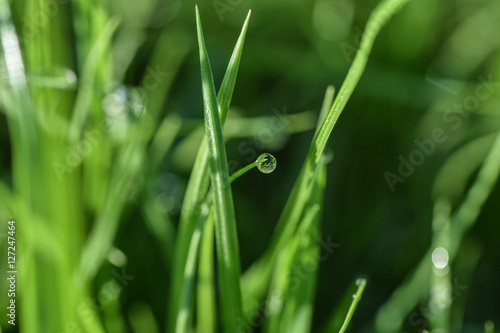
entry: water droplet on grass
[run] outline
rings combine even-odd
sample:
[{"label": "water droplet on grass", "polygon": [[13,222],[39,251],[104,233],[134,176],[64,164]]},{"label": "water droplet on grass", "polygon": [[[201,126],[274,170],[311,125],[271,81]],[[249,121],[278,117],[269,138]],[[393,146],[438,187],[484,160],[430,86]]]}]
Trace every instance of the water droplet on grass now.
[{"label": "water droplet on grass", "polygon": [[258,162],[257,167],[261,172],[266,174],[270,173],[274,171],[277,165],[277,161],[275,157],[272,155],[268,153],[263,153],[257,158],[256,162]]}]

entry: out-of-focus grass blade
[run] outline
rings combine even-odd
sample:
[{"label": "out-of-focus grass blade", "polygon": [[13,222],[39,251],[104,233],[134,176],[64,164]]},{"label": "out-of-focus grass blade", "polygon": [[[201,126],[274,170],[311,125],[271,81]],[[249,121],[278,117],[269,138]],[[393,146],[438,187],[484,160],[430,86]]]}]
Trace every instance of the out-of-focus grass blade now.
[{"label": "out-of-focus grass blade", "polygon": [[217,316],[217,312],[214,275],[214,235],[213,214],[209,214],[208,218],[205,222],[202,238],[198,266],[197,303],[197,333],[211,333],[216,332]]},{"label": "out-of-focus grass blade", "polygon": [[450,235],[450,247],[448,250],[450,258],[453,258],[458,250],[462,238],[466,231],[473,225],[480,213],[481,209],[497,182],[500,172],[500,133],[498,133],[494,143],[478,173],[475,181],[467,193],[464,201],[457,211],[452,217]]},{"label": "out-of-focus grass blade", "polygon": [[[452,275],[450,271],[450,264],[443,267],[433,267],[433,272],[430,278],[430,285],[428,305],[430,309],[426,315],[429,321],[430,329],[445,332],[450,332],[449,322],[450,310],[452,299],[452,290],[448,287],[452,285]],[[432,238],[431,245],[433,249],[448,249],[450,241],[449,236],[451,204],[448,200],[436,200],[434,204],[432,227]]]},{"label": "out-of-focus grass blade", "polygon": [[494,133],[473,140],[460,147],[450,155],[440,169],[434,181],[433,188],[433,195],[435,199],[445,198],[455,204],[459,202],[462,198],[471,178],[475,172],[483,162],[489,151],[497,135]]},{"label": "out-of-focus grass blade", "polygon": [[326,184],[326,168],[325,157],[318,164],[318,168],[312,192],[312,196],[298,230],[294,238],[300,243],[291,270],[287,272],[292,278],[289,283],[289,288],[282,315],[280,325],[280,332],[310,333],[312,320],[316,282],[319,266],[319,260],[318,253],[320,249],[318,241],[324,195]]},{"label": "out-of-focus grass blade", "polygon": [[[449,261],[452,262],[458,250],[461,241],[465,233],[475,222],[480,212],[482,207],[497,181],[500,173],[500,132],[496,138],[485,160],[480,169],[475,181],[467,193],[465,199],[456,212],[451,216],[449,237],[450,239],[450,245],[448,249]],[[417,303],[421,299],[427,295],[430,285],[430,278],[432,271],[432,264],[430,260],[433,249],[431,248],[426,252],[415,271],[399,286],[389,299],[379,310],[376,317],[376,327],[378,332],[393,332],[399,329],[403,322],[405,317]]]},{"label": "out-of-focus grass blade", "polygon": [[182,285],[183,289],[179,292],[181,297],[179,307],[179,311],[176,318],[175,327],[175,332],[187,332],[191,331],[190,322],[193,319],[191,313],[191,306],[194,290],[193,286],[195,281],[196,265],[198,258],[199,246],[201,239],[203,228],[209,213],[209,208],[205,206],[204,213],[200,214],[198,223],[191,239],[185,267],[183,274],[183,277],[185,281]]},{"label": "out-of-focus grass blade", "polygon": [[[180,291],[186,289],[181,285],[186,282],[183,278],[183,274],[190,242],[197,224],[201,209],[208,190],[210,180],[209,175],[209,163],[208,141],[205,136],[201,144],[191,175],[186,192],[181,213],[179,229],[176,244],[173,269],[173,279],[171,285],[169,307],[167,319],[167,331],[171,332],[174,328],[175,319],[179,310],[179,303],[181,298]],[[243,48],[244,41],[246,34],[250,13],[249,12],[235,47],[225,74],[217,99],[219,105],[220,117],[220,122],[223,124],[226,118],[233,92]]]},{"label": "out-of-focus grass blade", "polygon": [[493,321],[487,321],[485,324],[485,333],[494,333],[494,325]]},{"label": "out-of-focus grass blade", "polygon": [[383,333],[396,332],[401,326],[406,316],[415,306],[418,302],[426,297],[430,286],[430,276],[432,269],[430,260],[432,252],[429,249],[425,254],[415,270],[411,272],[405,280],[393,293],[385,304],[379,308],[376,318],[376,331]]},{"label": "out-of-focus grass blade", "polygon": [[[324,192],[324,187],[326,183],[326,169],[323,162],[320,162],[315,177],[314,187],[311,192],[311,197],[307,204],[307,208],[301,218],[299,227],[292,239],[279,254],[276,260],[276,264],[272,273],[271,285],[268,292],[267,311],[266,310],[267,317],[266,332],[272,332],[285,331],[292,328],[288,324],[293,321],[297,320],[294,308],[297,295],[297,289],[303,289],[307,290],[313,280],[310,275],[315,276],[316,267],[305,279],[303,276],[298,277],[293,273],[302,268],[303,259],[310,259],[311,252],[309,248],[317,246],[318,232],[318,225],[320,218],[319,214]],[[287,305],[288,317],[282,317]],[[315,238],[310,244],[311,237]],[[300,327],[293,327],[294,330]]]},{"label": "out-of-focus grass blade", "polygon": [[84,247],[79,270],[78,279],[92,279],[96,274],[102,263],[107,256],[112,244],[118,225],[121,212],[128,196],[127,189],[131,182],[136,176],[144,159],[144,147],[143,143],[135,139],[141,135],[135,132],[140,128],[133,128],[130,135],[133,139],[118,150],[116,161],[110,173],[110,178],[104,205],[88,238]]},{"label": "out-of-focus grass blade", "polygon": [[339,332],[340,333],[344,333],[346,330],[355,311],[358,304],[361,299],[363,293],[366,286],[366,280],[364,279],[357,279],[356,283],[358,287],[356,292],[353,296],[353,299],[350,307],[347,314],[344,322]]},{"label": "out-of-focus grass blade", "polygon": [[128,317],[134,332],[137,333],[147,332],[150,333],[156,333],[160,331],[153,312],[149,305],[142,303],[137,303],[139,304],[134,304],[128,312]]},{"label": "out-of-focus grass blade", "polygon": [[157,238],[161,247],[164,251],[167,267],[171,267],[172,258],[174,250],[175,229],[173,224],[168,217],[168,215],[158,211],[155,202],[155,197],[156,193],[148,186],[155,179],[159,165],[170,149],[178,134],[182,121],[178,115],[173,113],[167,115],[165,119],[162,121],[152,139],[148,150],[149,156],[147,163],[143,164],[145,179],[145,183],[144,194],[142,194],[142,205],[141,209],[145,218],[145,222],[148,228]]},{"label": "out-of-focus grass blade", "polygon": [[237,332],[237,319],[241,317],[240,263],[238,243],[236,229],[236,223],[232,197],[226,153],[222,133],[222,129],[212,73],[205,45],[198,9],[196,6],[196,17],[199,47],[200,51],[200,60],[205,116],[206,130],[208,141],[211,186],[213,195],[213,205],[219,285],[220,286],[222,327],[226,332]]},{"label": "out-of-focus grass blade", "polygon": [[109,45],[114,32],[118,26],[120,19],[114,18],[109,20],[95,44],[92,48],[83,68],[80,80],[80,85],[74,107],[73,114],[70,124],[70,130],[69,135],[71,144],[75,144],[78,142],[85,120],[92,98],[93,87],[98,66]]},{"label": "out-of-focus grass blade", "polygon": [[303,212],[306,203],[310,195],[312,180],[319,160],[329,137],[337,120],[354,90],[364,70],[375,38],[384,24],[404,5],[411,0],[383,0],[375,9],[369,19],[361,41],[360,47],[343,83],[322,125],[314,139],[300,173],[281,216],[272,238],[271,243],[263,257],[252,266],[244,275],[242,281],[245,315],[253,312],[256,308],[251,304],[256,304],[256,300],[260,299],[266,290],[277,255],[294,234]]},{"label": "out-of-focus grass blade", "polygon": [[[121,213],[127,198],[126,190],[131,181],[140,171],[148,177],[154,174],[161,158],[168,152],[180,127],[180,121],[176,115],[168,115],[160,125],[155,134],[151,131],[146,120],[131,124],[127,140],[119,149],[117,160],[110,173],[111,177],[108,183],[107,194],[102,208],[84,250],[81,267],[81,276],[90,277],[94,276],[107,254],[116,233]],[[178,66],[185,50],[168,59],[167,63],[172,62],[171,67],[174,71]],[[146,143],[153,136],[152,142],[150,147],[151,153],[154,157],[149,164],[145,164],[145,157]],[[167,80],[158,84],[159,88],[163,93],[167,92],[170,84]],[[154,215],[149,214],[148,222],[155,222]],[[152,230],[161,232],[157,226],[150,224]],[[168,237],[164,232],[160,235],[168,241]],[[166,229],[174,229],[167,223]]]},{"label": "out-of-focus grass blade", "polygon": [[15,212],[16,211],[15,200],[12,192],[10,188],[2,181],[0,181],[0,213],[4,215],[2,216],[7,219],[11,219],[16,215]]},{"label": "out-of-focus grass blade", "polygon": [[190,49],[192,41],[190,37],[186,36],[182,33],[172,34],[171,29],[165,29],[161,35],[151,58],[145,72],[141,86],[147,91],[148,97],[146,104],[148,114],[157,119],[161,112],[162,107],[168,92],[173,82],[185,56]]}]

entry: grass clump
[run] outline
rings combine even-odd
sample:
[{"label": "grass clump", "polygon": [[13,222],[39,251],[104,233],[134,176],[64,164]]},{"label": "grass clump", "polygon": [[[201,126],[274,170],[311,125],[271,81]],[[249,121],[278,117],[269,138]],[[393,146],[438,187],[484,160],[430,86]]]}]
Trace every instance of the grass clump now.
[{"label": "grass clump", "polygon": [[[435,80],[429,71],[429,82],[454,93],[439,97],[400,87],[405,82],[416,83],[415,76],[400,73],[397,68],[439,43],[434,39],[410,43],[399,37],[411,35],[403,21],[413,28],[427,5],[431,16],[440,14],[435,3],[414,2],[397,18],[398,28],[390,31],[390,21],[410,0],[381,0],[369,14],[354,1],[299,3],[284,7],[276,1],[254,4],[258,22],[265,22],[266,11],[278,6],[284,14],[271,20],[282,40],[271,43],[261,29],[259,44],[245,38],[251,31],[250,14],[240,6],[223,7],[218,1],[215,13],[176,1],[137,3],[130,1],[91,2],[78,0],[72,2],[27,0],[23,2],[0,0],[0,106],[7,145],[0,171],[0,219],[18,221],[19,269],[18,316],[20,332],[293,332],[402,331],[419,319],[419,330],[459,331],[463,322],[485,333],[494,331],[493,321],[474,323],[465,314],[465,285],[455,285],[457,276],[466,281],[481,257],[481,247],[469,237],[488,208],[488,199],[495,194],[500,168],[500,141],[494,116],[496,81],[491,77],[483,90],[493,97],[473,114],[438,113],[462,93],[466,102],[480,89],[466,82],[460,94],[454,91],[460,80]],[[450,138],[426,157],[426,178],[396,178],[401,192],[386,198],[372,175],[387,167],[386,149],[397,156],[411,130],[400,124],[416,124],[415,114],[399,114],[407,98],[415,108],[429,108],[421,125],[425,130],[440,130]],[[318,100],[325,85],[334,81],[340,88],[327,87],[319,114],[312,110],[292,114],[273,108],[274,116],[255,116],[256,111],[269,104],[266,92],[282,92],[297,105],[304,99]],[[247,14],[227,66],[212,49],[218,45],[211,36],[219,31],[224,8],[229,37],[239,14]],[[442,55],[456,55],[456,42],[470,35],[499,5],[486,3],[453,33],[441,50]],[[474,54],[459,53],[464,73],[475,73],[484,59],[493,59],[494,46],[478,39]],[[327,145],[338,120],[356,89],[362,97],[345,118],[352,126],[336,130],[335,163]],[[293,27],[314,51],[304,51],[286,43],[293,30],[280,31],[281,22],[288,20],[293,11]],[[352,58],[346,56],[341,34],[369,16],[365,29],[356,28]],[[415,215],[425,222],[410,231],[397,233],[400,219]],[[346,240],[339,266],[324,262],[340,247],[329,234]],[[375,270],[371,265],[383,258],[400,264],[394,272]],[[441,19],[436,16],[419,23],[416,32],[426,32]],[[291,96],[289,82],[299,78],[302,93]],[[444,132],[442,122],[433,120],[437,114],[457,132]],[[159,14],[165,13],[165,28],[155,29]],[[372,49],[379,33],[385,37],[380,49]],[[383,137],[383,150],[371,136],[373,131]],[[242,65],[244,44],[252,65]],[[1,331],[15,332],[3,319],[0,323]],[[279,87],[272,85],[277,73],[284,74]],[[410,244],[416,251],[398,257]],[[358,127],[367,131],[353,142],[349,136],[359,136]],[[367,154],[350,154],[363,145]],[[445,162],[437,169],[432,168],[438,157]],[[373,66],[366,66],[372,53],[376,54]],[[445,70],[454,69],[455,62],[446,62]],[[285,126],[269,128],[278,119]],[[431,199],[423,189],[434,187]],[[185,75],[195,63],[197,73]],[[246,108],[231,106],[233,98]],[[3,292],[0,304],[9,304]],[[372,203],[375,196],[388,201]],[[226,67],[218,91],[216,84]],[[246,173],[256,166],[260,173]],[[37,27],[31,34],[26,24]],[[338,55],[331,47],[341,45]],[[355,195],[355,205],[346,204]],[[332,213],[330,202],[338,205]],[[345,75],[342,83],[333,80]],[[380,221],[393,223],[386,228]]]}]

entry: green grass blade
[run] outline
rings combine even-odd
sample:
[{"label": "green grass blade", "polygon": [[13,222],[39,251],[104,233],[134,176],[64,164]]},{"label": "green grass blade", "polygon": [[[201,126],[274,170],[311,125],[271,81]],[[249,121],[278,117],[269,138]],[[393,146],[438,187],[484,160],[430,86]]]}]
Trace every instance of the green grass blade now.
[{"label": "green grass blade", "polygon": [[445,161],[435,178],[433,186],[433,195],[435,199],[445,198],[455,204],[462,200],[463,196],[467,190],[467,186],[470,182],[475,172],[484,161],[496,137],[496,133],[492,133],[475,139],[468,142],[454,151]]},{"label": "green grass blade", "polygon": [[[316,267],[306,275],[294,273],[303,269],[304,261],[311,260],[312,251],[317,250],[317,244],[320,215],[326,181],[326,173],[325,163],[319,162],[311,198],[307,204],[307,208],[300,220],[300,226],[291,241],[287,243],[278,256],[272,274],[271,286],[269,287],[268,300],[280,300],[274,304],[268,304],[266,332],[272,332],[296,330],[309,330],[308,320],[309,302],[302,303],[306,312],[297,311],[301,303],[297,303],[297,298],[308,295],[311,301],[316,272]],[[296,324],[291,325],[292,321]]]},{"label": "green grass blade", "polygon": [[[500,134],[499,132],[483,164],[480,169],[475,181],[468,192],[465,199],[456,212],[451,216],[449,237],[450,239],[450,245],[448,249],[449,260],[451,263],[458,250],[461,241],[465,233],[475,222],[487,198],[490,194],[499,177],[500,171]],[[430,260],[433,248],[430,248],[424,255],[415,271],[396,289],[388,300],[379,310],[376,317],[376,327],[378,332],[391,332],[400,328],[403,322],[405,317],[417,303],[421,299],[427,295],[430,285],[430,278],[432,271]]]},{"label": "green grass blade", "polygon": [[156,321],[154,313],[150,306],[146,304],[141,302],[137,302],[131,306],[131,308],[128,312],[128,317],[130,324],[132,327],[132,332],[138,333],[140,332],[157,333],[161,332]]},{"label": "green grass blade", "polygon": [[[188,251],[188,246],[193,235],[208,189],[210,181],[209,174],[209,159],[208,142],[205,135],[202,141],[191,175],[186,192],[182,208],[179,228],[175,250],[173,270],[173,280],[171,284],[171,288],[169,306],[167,320],[167,331],[172,331],[179,308],[179,304],[181,296],[180,291],[185,289],[182,285],[184,284],[183,277],[184,268]],[[244,40],[246,35],[250,13],[249,13],[246,19],[228,65],[217,99],[219,105],[220,117],[221,124],[225,122],[233,92],[243,48]]]},{"label": "green grass blade", "polygon": [[357,279],[356,283],[358,287],[356,292],[357,293],[353,295],[353,300],[347,314],[344,322],[340,330],[339,329],[339,333],[344,333],[346,330],[353,316],[355,311],[358,304],[361,299],[363,293],[366,286],[366,280],[364,279]]},{"label": "green grass blade", "polygon": [[186,262],[184,274],[183,275],[185,282],[181,291],[181,299],[179,311],[177,315],[175,327],[176,332],[188,332],[191,330],[190,325],[190,321],[192,320],[191,311],[191,302],[193,291],[193,286],[195,282],[195,274],[196,264],[198,260],[198,255],[202,232],[206,217],[201,213],[197,227],[194,232],[192,237]]},{"label": "green grass blade", "polygon": [[70,124],[70,130],[69,134],[71,143],[76,144],[80,138],[81,131],[84,127],[84,123],[92,100],[93,85],[94,85],[97,69],[102,58],[105,54],[108,48],[114,32],[118,26],[119,22],[118,18],[112,18],[106,25],[96,42],[93,46],[87,58],[84,66],[82,70],[82,74],[80,80],[80,85],[74,107],[73,114]]},{"label": "green grass blade", "polygon": [[452,227],[450,231],[450,237],[451,241],[449,251],[450,258],[454,258],[458,250],[462,238],[466,231],[473,225],[480,213],[483,206],[493,189],[498,180],[500,172],[500,133],[498,133],[494,143],[480,169],[475,181],[468,192],[464,201],[457,211],[452,217]]},{"label": "green grass blade", "polygon": [[294,234],[307,201],[310,194],[311,186],[317,164],[322,154],[327,141],[337,120],[354,90],[364,70],[374,41],[381,28],[395,12],[411,0],[384,0],[376,7],[369,19],[361,41],[360,47],[354,60],[326,118],[318,133],[315,137],[310,149],[308,155],[299,175],[272,237],[271,244],[263,257],[248,270],[243,277],[242,283],[244,294],[244,305],[245,313],[250,313],[255,310],[250,304],[255,304],[255,300],[261,298],[265,291],[278,253]]},{"label": "green grass blade", "polygon": [[315,133],[315,137],[317,135],[323,124],[332,106],[334,100],[335,92],[335,88],[333,85],[329,85],[326,90],[323,102],[317,122]]},{"label": "green grass blade", "polygon": [[407,3],[412,0],[384,0],[378,4],[372,13],[368,21],[357,53],[342,85],[335,99],[331,109],[327,116],[323,125],[314,140],[313,148],[310,156],[316,156],[316,160],[318,160],[340,115],[345,107],[357,84],[365,68],[375,39],[382,27],[387,23],[389,19]]},{"label": "green grass blade", "polygon": [[209,160],[211,172],[211,182],[213,197],[214,220],[216,239],[217,258],[219,278],[219,284],[221,292],[221,313],[223,330],[234,333],[237,329],[237,318],[241,317],[240,265],[239,252],[236,229],[236,223],[229,177],[228,165],[222,133],[222,128],[219,115],[219,109],[216,96],[212,73],[204,41],[198,9],[196,7],[196,17],[198,37],[200,52],[200,60],[205,116],[206,131],[209,143]]},{"label": "green grass blade", "polygon": [[[451,268],[449,264],[443,268],[433,267],[433,272],[430,278],[430,288],[428,304],[430,309],[426,316],[428,318],[430,329],[439,331],[450,332],[450,309],[452,301],[452,290],[448,286],[453,285]],[[450,216],[452,204],[446,200],[437,200],[434,204],[434,208],[432,225],[433,233],[431,244],[433,249],[441,248],[448,249],[450,242],[449,236],[450,226]]]},{"label": "green grass blade", "polygon": [[487,321],[485,324],[484,330],[485,328],[485,333],[494,333],[494,325],[493,321]]},{"label": "green grass blade", "polygon": [[320,250],[318,241],[321,218],[321,208],[323,205],[324,193],[326,186],[326,165],[324,157],[320,162],[313,189],[311,199],[307,206],[309,207],[306,211],[297,233],[294,238],[300,243],[294,262],[293,269],[287,273],[294,278],[293,284],[289,284],[290,289],[286,299],[280,326],[280,331],[284,332],[305,333],[310,332],[311,328],[314,303],[314,296],[319,265],[319,259],[318,254]]},{"label": "green grass blade", "polygon": [[205,223],[204,229],[202,235],[200,254],[200,259],[198,265],[197,305],[197,332],[202,333],[211,333],[216,332],[217,314],[214,274],[214,227],[213,214],[209,214],[209,216]]},{"label": "green grass blade", "polygon": [[[79,270],[78,279],[93,279],[107,256],[110,250],[118,228],[121,213],[128,197],[127,189],[132,181],[137,175],[144,160],[144,147],[142,142],[131,142],[121,147],[117,154],[117,159],[110,173],[110,177],[106,197],[103,208],[102,208],[83,248]],[[132,138],[136,135],[131,134]]]}]

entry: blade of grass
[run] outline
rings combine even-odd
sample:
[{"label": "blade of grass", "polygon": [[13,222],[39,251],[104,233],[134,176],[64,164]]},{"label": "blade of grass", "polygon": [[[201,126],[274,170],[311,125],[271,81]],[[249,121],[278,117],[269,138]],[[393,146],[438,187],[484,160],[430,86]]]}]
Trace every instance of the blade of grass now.
[{"label": "blade of grass", "polygon": [[[205,136],[200,146],[187,188],[182,208],[178,235],[176,243],[173,268],[173,278],[171,284],[169,306],[167,320],[167,331],[170,332],[174,330],[175,321],[180,305],[180,291],[186,288],[182,285],[187,282],[183,279],[183,274],[190,242],[197,224],[198,218],[202,210],[202,206],[208,190],[210,180],[208,159],[209,155],[207,138]],[[250,16],[250,11],[243,26],[239,37],[234,49],[230,60],[217,97],[217,101],[220,107],[220,121],[223,125],[226,119],[235,84]]]},{"label": "blade of grass", "polygon": [[[430,278],[430,288],[428,304],[430,309],[426,317],[429,319],[430,329],[445,332],[449,332],[450,308],[452,300],[452,290],[448,286],[452,285],[451,265],[447,265],[443,268],[433,267],[433,272]],[[449,236],[449,226],[451,207],[451,203],[446,200],[436,200],[434,204],[434,208],[432,226],[433,234],[431,243],[433,249],[441,248],[448,249],[450,241]]]},{"label": "blade of grass", "polygon": [[340,330],[339,329],[339,333],[344,333],[346,330],[353,316],[355,311],[358,304],[361,299],[363,293],[366,286],[366,280],[364,279],[358,279],[356,283],[358,287],[356,292],[353,296],[353,299],[350,307],[347,314],[344,322]]},{"label": "blade of grass", "polygon": [[323,205],[324,193],[326,186],[326,168],[325,157],[320,161],[310,202],[308,204],[308,208],[300,225],[299,229],[294,238],[298,239],[300,243],[292,269],[287,273],[295,278],[294,284],[289,285],[289,291],[285,301],[285,305],[280,324],[280,332],[288,332],[303,333],[310,332],[311,328],[314,302],[314,296],[319,265],[319,259],[318,252],[320,251],[318,242],[321,217],[321,208]]},{"label": "blade of grass", "polygon": [[[54,221],[43,219],[52,212],[47,208],[45,199],[47,190],[45,183],[47,176],[43,157],[41,151],[44,151],[46,141],[42,141],[38,125],[33,101],[27,85],[25,68],[18,38],[12,19],[9,2],[4,0],[0,0],[0,30],[1,52],[0,68],[2,89],[2,94],[6,93],[10,95],[8,105],[14,108],[6,112],[11,140],[12,160],[13,193],[16,203],[16,216],[17,226],[23,225],[30,229],[29,225],[33,220],[34,215],[43,214],[39,226],[44,231],[51,224],[55,225]],[[20,290],[21,296],[29,298],[30,302],[23,303],[19,308],[19,319],[23,328],[27,331],[61,328],[65,321],[75,319],[74,314],[64,310],[64,306],[70,305],[74,295],[68,288],[68,267],[49,255],[39,255],[35,260],[34,241],[28,237],[28,233],[20,233],[17,238],[19,249],[19,262],[20,272],[30,272],[30,274],[18,274],[19,283],[25,287]],[[57,315],[41,315],[48,308],[52,308]],[[47,272],[47,267],[51,267],[51,277],[44,276],[43,271]],[[32,39],[29,44],[33,45],[40,39]],[[36,8],[31,1],[28,5],[29,9]],[[63,299],[63,292],[68,291],[68,295]],[[61,238],[52,237],[57,241]]]},{"label": "blade of grass", "polygon": [[178,314],[176,318],[175,329],[176,332],[187,332],[191,331],[190,322],[193,319],[191,313],[191,306],[194,289],[193,286],[195,282],[195,274],[196,264],[198,260],[199,245],[201,240],[203,228],[208,214],[210,214],[208,206],[203,210],[206,212],[199,215],[199,221],[191,239],[190,245],[183,276],[186,283],[182,284],[183,288],[180,293],[181,297],[181,301]]},{"label": "blade of grass", "polygon": [[214,220],[216,239],[217,258],[221,296],[221,313],[223,330],[234,333],[237,329],[237,318],[241,317],[240,263],[235,216],[229,177],[228,167],[217,100],[215,90],[212,73],[204,41],[198,8],[196,6],[196,17],[200,58],[206,129],[209,151],[209,160],[211,172],[211,182],[213,197]]},{"label": "blade of grass", "polygon": [[214,274],[214,227],[213,214],[209,214],[209,216],[205,223],[204,229],[202,235],[200,254],[200,259],[198,265],[197,305],[197,333],[209,333],[216,332],[217,315]]},{"label": "blade of grass", "polygon": [[119,23],[119,19],[113,18],[107,23],[96,42],[93,46],[84,64],[80,80],[80,85],[74,107],[73,114],[70,125],[70,130],[69,134],[71,143],[76,144],[80,138],[81,132],[84,127],[84,124],[92,99],[93,86],[96,78],[96,73],[100,62],[108,49],[113,34]]},{"label": "blade of grass", "polygon": [[[480,169],[475,181],[467,193],[463,202],[451,218],[449,235],[450,241],[450,245],[448,249],[449,261],[451,263],[456,255],[461,241],[465,233],[475,222],[487,198],[490,194],[499,177],[500,171],[500,134],[499,132],[485,160]],[[429,290],[430,284],[430,277],[432,273],[430,260],[433,248],[430,248],[425,254],[417,267],[393,293],[388,300],[379,310],[376,316],[376,327],[378,332],[391,332],[400,328],[406,316],[422,297],[426,296]]]},{"label": "blade of grass", "polygon": [[255,311],[253,304],[259,304],[255,301],[261,298],[265,291],[271,276],[272,269],[278,253],[291,238],[296,229],[310,193],[312,180],[319,159],[320,159],[327,141],[337,121],[349,98],[352,94],[364,70],[374,41],[381,28],[395,12],[411,0],[385,0],[378,4],[368,21],[361,42],[360,47],[341,87],[326,118],[314,139],[302,168],[281,216],[272,238],[271,243],[263,257],[252,266],[244,275],[242,281],[245,315]]},{"label": "blade of grass", "polygon": [[323,102],[317,122],[315,133],[315,137],[317,135],[329,112],[333,104],[335,93],[335,88],[333,85],[329,85],[326,90]]},{"label": "blade of grass", "polygon": [[[286,306],[288,305],[287,312],[294,308],[288,302],[293,303],[294,299],[292,294],[303,284],[309,284],[301,280],[304,276],[297,277],[295,271],[302,269],[300,260],[306,252],[303,246],[302,242],[309,239],[308,234],[314,231],[315,227],[317,232],[317,224],[314,223],[319,221],[319,214],[322,201],[323,190],[321,181],[323,180],[321,173],[325,172],[324,163],[318,163],[321,167],[316,174],[314,183],[315,187],[310,200],[308,203],[308,207],[301,218],[299,229],[292,239],[278,255],[275,266],[272,273],[272,278],[268,293],[268,300],[274,300],[278,298],[279,302],[268,302],[266,332],[273,332],[286,331],[285,327],[292,321],[298,319],[293,317],[282,318]],[[305,279],[310,280],[309,276]]]},{"label": "blade of grass", "polygon": [[110,175],[105,201],[101,210],[84,246],[77,278],[82,282],[86,279],[92,279],[96,274],[101,265],[107,256],[110,249],[118,227],[120,216],[128,196],[127,189],[131,182],[136,177],[141,165],[144,160],[144,143],[139,139],[141,136],[139,127],[135,127],[130,130],[130,141],[123,145],[117,153],[117,157],[112,169]]},{"label": "blade of grass", "polygon": [[332,106],[318,134],[315,138],[310,156],[315,156],[317,161],[322,153],[332,131],[339,117],[346,105],[364,71],[375,39],[382,27],[387,23],[389,19],[407,3],[412,0],[384,0],[378,4],[370,16],[368,21],[357,53],[349,69],[345,79],[341,86]]},{"label": "blade of grass", "polygon": [[484,329],[485,333],[494,333],[494,325],[493,321],[487,321],[485,324]]}]

